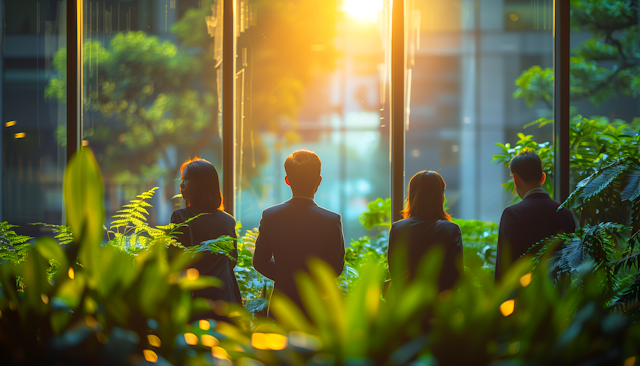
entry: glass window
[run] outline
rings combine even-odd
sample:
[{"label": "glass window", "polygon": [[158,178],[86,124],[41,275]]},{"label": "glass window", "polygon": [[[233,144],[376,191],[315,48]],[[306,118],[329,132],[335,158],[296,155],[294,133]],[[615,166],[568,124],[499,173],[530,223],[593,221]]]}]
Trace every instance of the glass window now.
[{"label": "glass window", "polygon": [[389,6],[381,0],[337,0],[280,2],[257,0],[239,0],[237,46],[237,195],[236,218],[247,228],[257,227],[263,209],[290,199],[291,192],[284,182],[284,161],[289,154],[302,147],[316,151],[321,159],[323,180],[316,195],[317,204],[342,214],[345,238],[355,238],[366,233],[358,219],[369,201],[379,197],[389,197],[389,128],[388,121],[389,33]]},{"label": "glass window", "polygon": [[[638,63],[640,56],[640,34],[638,30],[638,8],[623,3],[609,2],[594,2],[586,1],[571,1],[571,26],[570,91],[571,95],[570,176],[571,190],[581,180],[589,176],[597,168],[603,164],[613,162],[615,158],[627,157],[640,158],[639,138],[640,124],[640,67]],[[600,207],[607,207],[607,202],[615,208],[620,206],[615,198],[619,193],[615,190],[605,191],[604,200]],[[602,212],[586,210],[576,212],[583,225]],[[616,218],[616,210],[606,211],[600,221],[609,221],[626,222]]]},{"label": "glass window", "polygon": [[524,127],[541,118],[552,118],[552,100],[541,100],[528,104],[517,92],[516,80],[532,68],[553,68],[552,1],[488,0],[407,0],[406,23],[407,54],[406,63],[406,108],[405,121],[406,144],[405,183],[420,170],[434,170],[439,172],[447,182],[446,196],[451,215],[457,218],[499,222],[502,211],[514,199],[501,185],[510,179],[508,170],[501,164],[492,163],[492,156],[501,152],[495,143],[515,143],[520,139],[517,134],[534,135],[539,142],[552,141],[553,133],[552,125]]},{"label": "glass window", "polygon": [[3,50],[0,60],[2,75],[0,86],[0,110],[2,114],[2,124],[0,134],[2,141],[0,179],[2,188],[0,220],[21,226],[15,230],[21,234],[37,237],[51,232],[45,228],[27,224],[39,222],[61,224],[63,212],[62,197],[62,182],[66,158],[66,106],[65,102],[66,82],[66,8],[63,1],[49,0],[26,0],[22,1],[3,1],[0,11],[4,26],[2,30]]},{"label": "glass window", "polygon": [[174,209],[183,205],[179,192],[180,165],[188,158],[196,156],[209,160],[222,174],[221,105],[218,99],[221,37],[221,3],[210,1],[142,0],[116,1],[84,1],[84,145],[92,148],[102,171],[105,188],[105,206],[108,218],[135,196],[154,187],[159,187],[150,203],[154,206],[150,211],[149,222],[156,225],[168,223]]}]

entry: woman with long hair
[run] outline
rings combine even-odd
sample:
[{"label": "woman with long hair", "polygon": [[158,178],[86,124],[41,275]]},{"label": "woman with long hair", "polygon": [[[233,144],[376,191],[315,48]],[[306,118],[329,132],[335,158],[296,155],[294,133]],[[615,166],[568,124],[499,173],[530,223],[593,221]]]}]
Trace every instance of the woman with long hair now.
[{"label": "woman with long hair", "polygon": [[[459,279],[464,272],[463,259],[463,249],[461,233],[459,226],[451,221],[450,215],[446,213],[444,207],[446,183],[439,173],[425,170],[417,173],[410,180],[408,190],[408,197],[403,213],[404,219],[393,223],[389,236],[388,255],[389,271],[392,279],[396,276],[407,274],[409,278],[413,278],[418,266],[431,249],[440,247],[444,253],[444,258],[438,279],[439,290],[442,291],[454,288]],[[395,258],[395,254],[400,246],[404,247],[407,258]]]},{"label": "woman with long hair", "polygon": [[[175,210],[171,218],[171,223],[182,223],[200,214],[204,214],[189,222],[188,226],[177,230],[183,233],[177,235],[178,242],[187,247],[201,244],[204,241],[213,240],[225,235],[238,238],[235,230],[236,222],[232,216],[223,211],[224,207],[217,170],[210,162],[197,157],[185,161],[181,167],[181,179],[180,189],[183,199],[187,204],[186,208]],[[230,303],[243,304],[238,284],[233,269],[236,263],[223,254],[205,252],[192,266],[202,275],[217,277],[223,281],[223,288],[208,288],[194,292],[194,296],[206,298],[212,300],[222,300]],[[234,241],[234,249],[231,254],[237,261],[237,242]]]}]

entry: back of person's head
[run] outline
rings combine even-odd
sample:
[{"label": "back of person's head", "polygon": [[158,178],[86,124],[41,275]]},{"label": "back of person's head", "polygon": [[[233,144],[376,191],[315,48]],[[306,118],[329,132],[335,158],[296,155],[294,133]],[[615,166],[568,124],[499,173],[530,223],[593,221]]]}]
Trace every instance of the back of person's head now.
[{"label": "back of person's head", "polygon": [[522,181],[526,183],[538,183],[541,181],[543,174],[542,163],[540,158],[534,150],[530,149],[524,149],[520,153],[513,157],[510,163],[510,169],[512,174],[517,174]]},{"label": "back of person's head", "polygon": [[415,217],[426,219],[440,219],[450,221],[451,219],[450,215],[445,212],[444,205],[446,183],[440,174],[434,171],[425,170],[417,173],[411,178],[408,188],[408,198],[404,209],[402,213],[404,218]]},{"label": "back of person's head", "polygon": [[309,191],[314,191],[318,184],[321,172],[321,161],[316,153],[307,149],[301,149],[294,152],[286,158],[284,166],[289,183],[292,189],[304,192]]},{"label": "back of person's head", "polygon": [[195,157],[184,162],[180,168],[182,179],[189,179],[189,196],[187,200],[188,207],[194,204],[201,205],[211,210],[223,210],[224,208],[218,173],[213,164],[206,160]]}]

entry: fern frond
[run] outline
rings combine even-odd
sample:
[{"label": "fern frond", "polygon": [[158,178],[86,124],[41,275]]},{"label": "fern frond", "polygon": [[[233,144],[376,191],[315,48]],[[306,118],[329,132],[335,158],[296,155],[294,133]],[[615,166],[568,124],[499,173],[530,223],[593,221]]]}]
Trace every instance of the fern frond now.
[{"label": "fern frond", "polygon": [[575,189],[560,207],[570,207],[575,209],[598,195],[614,184],[620,183],[618,178],[625,177],[622,180],[623,188],[622,201],[637,199],[640,195],[640,178],[635,176],[640,173],[640,163],[634,158],[626,157],[613,161],[613,162],[598,169],[592,174],[578,183]]},{"label": "fern frond", "polygon": [[219,254],[224,255],[230,259],[234,262],[238,261],[231,253],[236,249],[234,242],[238,239],[225,235],[213,240],[204,241],[199,245],[189,247],[184,251],[194,254],[200,252],[211,252],[215,254]]},{"label": "fern frond", "polygon": [[612,303],[611,310],[615,312],[624,314],[631,322],[637,321],[640,316],[640,276],[636,276],[634,283],[620,294]]},{"label": "fern frond", "polygon": [[640,198],[640,170],[633,170],[628,173],[626,179],[626,185],[622,192],[621,197],[622,201],[634,201]]}]

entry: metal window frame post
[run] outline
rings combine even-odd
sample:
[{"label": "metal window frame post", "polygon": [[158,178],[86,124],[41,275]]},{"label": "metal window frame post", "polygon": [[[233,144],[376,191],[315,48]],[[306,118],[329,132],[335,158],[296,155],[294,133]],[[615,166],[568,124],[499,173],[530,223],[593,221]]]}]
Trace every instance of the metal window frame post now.
[{"label": "metal window frame post", "polygon": [[83,114],[83,15],[83,0],[66,0],[67,7],[66,11],[67,17],[67,32],[66,36],[67,44],[67,152],[67,163],[78,150],[82,148]]},{"label": "metal window frame post", "polygon": [[554,72],[554,103],[553,107],[554,121],[554,197],[556,201],[563,202],[567,199],[570,193],[570,149],[570,64],[570,0],[554,0],[553,26],[554,46],[553,64]]},{"label": "metal window frame post", "polygon": [[235,212],[236,192],[236,163],[235,159],[236,151],[235,114],[236,116],[235,105],[236,60],[236,0],[223,0],[223,43],[222,60],[223,75],[222,98],[223,104],[222,113],[223,133],[222,131],[223,159],[223,182],[222,186],[225,211],[234,217]]},{"label": "metal window frame post", "polygon": [[405,4],[404,0],[392,0],[391,54],[390,105],[390,163],[391,183],[392,221],[394,222],[403,218],[401,212],[404,206],[405,142],[404,122],[405,104],[405,27]]}]

